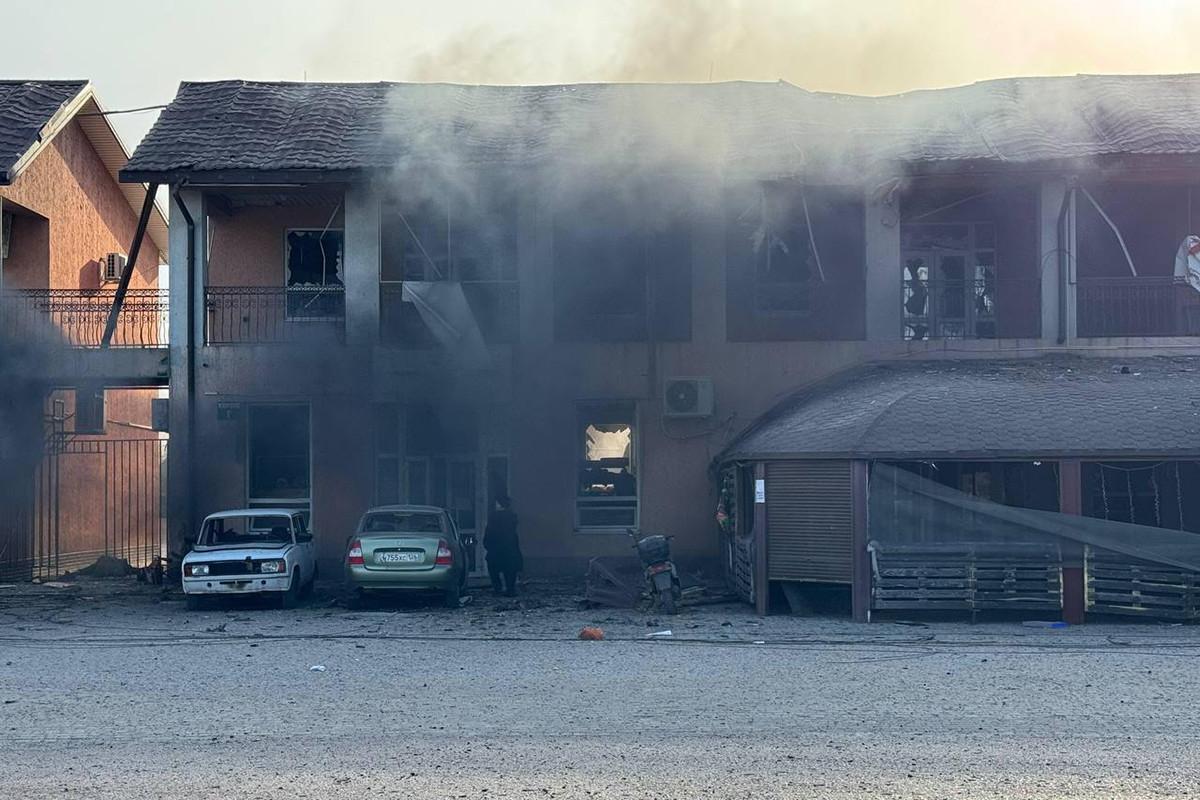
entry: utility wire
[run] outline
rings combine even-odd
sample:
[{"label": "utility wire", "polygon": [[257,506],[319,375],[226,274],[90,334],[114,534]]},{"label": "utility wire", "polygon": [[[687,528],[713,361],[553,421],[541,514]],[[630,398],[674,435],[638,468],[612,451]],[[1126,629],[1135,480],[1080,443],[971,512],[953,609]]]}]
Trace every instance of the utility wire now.
[{"label": "utility wire", "polygon": [[92,112],[82,112],[77,115],[86,117],[101,116],[101,117],[122,114],[139,113],[157,110],[165,109],[168,104],[161,104],[129,109],[108,110]]}]

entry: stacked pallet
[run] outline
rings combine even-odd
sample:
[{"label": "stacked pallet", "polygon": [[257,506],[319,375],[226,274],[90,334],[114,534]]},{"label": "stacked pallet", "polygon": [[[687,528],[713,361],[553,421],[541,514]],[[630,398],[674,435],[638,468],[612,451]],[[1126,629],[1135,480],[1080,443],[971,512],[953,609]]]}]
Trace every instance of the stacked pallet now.
[{"label": "stacked pallet", "polygon": [[967,610],[974,614],[980,610],[1060,610],[1062,605],[1061,554],[1057,545],[964,542],[960,543],[887,544],[872,541],[869,545],[872,561],[872,610]]},{"label": "stacked pallet", "polygon": [[1087,555],[1087,588],[1088,610],[1092,612],[1153,618],[1184,620],[1200,618],[1200,573],[1137,559],[1111,551],[1088,547]]}]

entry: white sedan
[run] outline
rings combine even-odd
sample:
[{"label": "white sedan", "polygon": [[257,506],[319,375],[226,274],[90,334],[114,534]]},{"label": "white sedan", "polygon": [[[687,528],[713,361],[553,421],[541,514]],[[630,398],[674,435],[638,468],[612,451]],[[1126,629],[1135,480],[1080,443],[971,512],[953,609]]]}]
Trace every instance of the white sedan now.
[{"label": "white sedan", "polygon": [[311,589],[317,575],[312,532],[308,530],[304,512],[296,509],[246,509],[214,513],[206,518],[194,549],[183,558],[182,583],[189,610],[197,608],[205,597],[269,593],[276,595],[284,608],[294,606],[302,590]]}]

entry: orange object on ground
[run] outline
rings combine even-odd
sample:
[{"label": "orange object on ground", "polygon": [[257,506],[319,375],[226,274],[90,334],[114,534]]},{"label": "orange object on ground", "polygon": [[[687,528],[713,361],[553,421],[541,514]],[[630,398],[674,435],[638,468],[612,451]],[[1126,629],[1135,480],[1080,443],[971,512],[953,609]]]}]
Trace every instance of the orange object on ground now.
[{"label": "orange object on ground", "polygon": [[602,629],[595,627],[584,627],[579,634],[579,638],[582,640],[598,641],[604,639],[604,635]]}]

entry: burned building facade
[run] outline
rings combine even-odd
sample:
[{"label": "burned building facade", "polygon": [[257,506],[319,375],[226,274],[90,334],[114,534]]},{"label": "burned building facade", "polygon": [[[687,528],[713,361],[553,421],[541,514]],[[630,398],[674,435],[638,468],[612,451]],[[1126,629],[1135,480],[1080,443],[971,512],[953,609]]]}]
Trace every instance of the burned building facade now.
[{"label": "burned building facade", "polygon": [[[333,567],[359,515],[372,503],[404,501],[446,506],[463,532],[480,532],[494,497],[512,495],[530,572],[578,571],[591,556],[628,553],[627,528],[671,533],[682,565],[714,565],[733,556],[732,537],[753,527],[754,475],[775,452],[740,447],[760,416],[803,387],[867,362],[1021,361],[1051,354],[1120,357],[1200,352],[1200,282],[1176,258],[1200,211],[1191,201],[1200,136],[1177,114],[1200,83],[1187,77],[1014,80],[880,99],[815,94],[782,84],[511,87],[357,84],[184,83],[122,175],[171,187],[171,534],[181,541],[205,513],[232,506],[292,504],[310,509],[322,559]],[[864,579],[866,486],[871,449],[819,452],[845,470],[794,477],[846,502],[844,513],[821,504],[796,512],[835,530],[828,558],[812,548],[794,557],[826,568],[779,572],[774,580],[851,585]],[[733,505],[719,475],[733,469],[739,517],[724,539],[713,510]],[[759,542],[759,598],[772,578]],[[1073,449],[1130,457],[1090,440]],[[1182,436],[1179,454],[1200,444]]]}]

